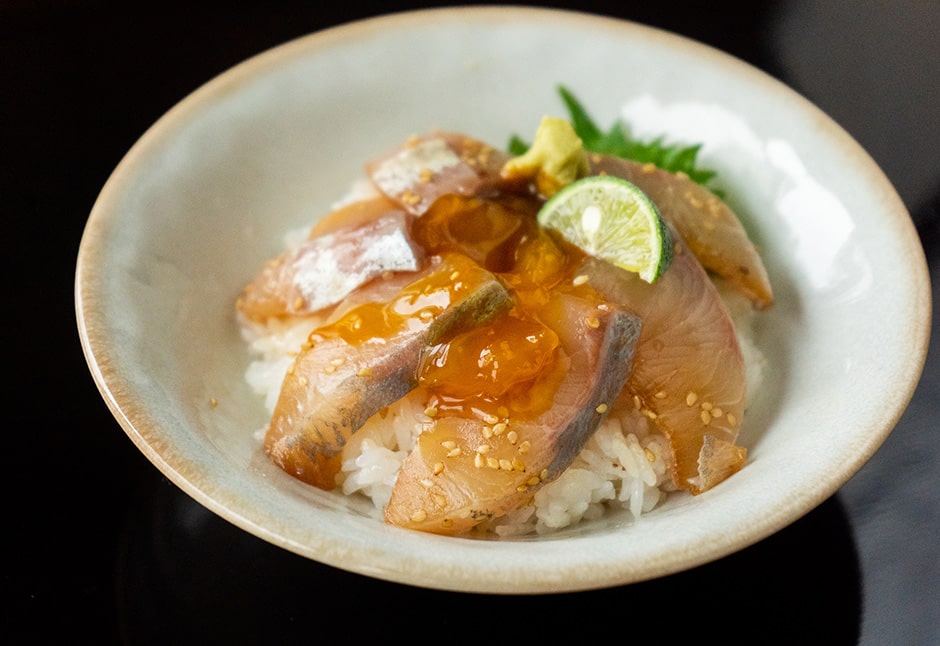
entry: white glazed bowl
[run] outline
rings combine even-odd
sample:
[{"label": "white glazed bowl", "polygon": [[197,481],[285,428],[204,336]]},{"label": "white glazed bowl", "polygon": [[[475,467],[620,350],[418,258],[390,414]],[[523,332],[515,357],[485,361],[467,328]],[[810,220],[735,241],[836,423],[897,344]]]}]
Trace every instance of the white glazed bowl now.
[{"label": "white glazed bowl", "polygon": [[[158,469],[198,502],[241,528],[290,551],[345,570],[408,584],[463,591],[526,593],[581,590],[641,581],[706,563],[757,542],[797,519],[837,491],[879,448],[905,408],[922,370],[929,334],[929,280],[922,250],[908,214],[891,185],[869,156],[826,115],[780,83],[728,55],[671,34],[625,22],[575,13],[517,8],[466,8],[391,15],[330,29],[262,53],[206,84],[167,113],[133,147],[105,185],[87,223],[77,261],[76,296],[78,327],[88,364],[106,402],[130,438]],[[233,300],[263,261],[280,251],[284,233],[313,221],[361,175],[363,162],[414,134],[437,128],[461,131],[501,146],[512,133],[530,134],[543,114],[566,115],[555,90],[559,83],[570,87],[603,127],[624,118],[636,135],[704,143],[699,160],[719,171],[720,182],[765,255],[778,302],[760,318],[756,341],[769,359],[768,375],[741,433],[750,455],[744,470],[701,496],[676,495],[636,523],[616,517],[547,536],[506,540],[441,537],[385,526],[339,495],[307,487],[268,462],[254,433],[266,423],[265,409],[242,379],[249,357],[234,320]]]}]

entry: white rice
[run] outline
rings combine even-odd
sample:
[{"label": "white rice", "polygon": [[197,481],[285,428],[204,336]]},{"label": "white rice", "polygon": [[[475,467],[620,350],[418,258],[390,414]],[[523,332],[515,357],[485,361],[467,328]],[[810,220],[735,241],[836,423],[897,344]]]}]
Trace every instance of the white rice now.
[{"label": "white rice", "polygon": [[[609,416],[567,470],[557,479],[541,488],[535,495],[533,504],[490,522],[481,529],[503,537],[550,532],[576,524],[584,519],[595,519],[614,509],[624,510],[636,520],[659,504],[674,487],[667,473],[668,443],[650,424],[647,418],[631,410],[617,417]],[[372,502],[376,518],[381,518],[402,463],[414,445],[416,437],[431,420],[425,416],[422,394],[416,391],[372,418],[353,437],[344,449],[338,485],[343,494],[367,497]],[[248,368],[244,377],[254,391],[263,397],[269,413],[273,413],[282,381],[290,362],[302,343],[320,321],[309,319],[295,319],[288,321],[273,321],[266,326],[243,322],[242,334],[256,358]],[[735,323],[746,366],[747,390],[749,401],[761,386],[765,360],[753,341],[752,325],[754,313],[749,301],[718,285]],[[263,438],[263,428],[256,433],[259,443]]]}]

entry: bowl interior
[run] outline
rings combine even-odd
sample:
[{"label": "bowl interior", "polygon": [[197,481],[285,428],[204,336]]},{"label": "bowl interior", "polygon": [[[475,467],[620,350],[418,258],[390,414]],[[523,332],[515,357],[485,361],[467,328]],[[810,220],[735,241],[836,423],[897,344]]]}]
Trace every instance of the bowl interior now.
[{"label": "bowl interior", "polygon": [[[328,30],[263,53],[204,85],[169,112],[142,137],[107,181],[89,219],[77,262],[76,294],[79,331],[89,364],[103,396],[130,438],[167,477],[204,505],[247,531],[297,553],[349,570],[414,585],[472,591],[533,592],[583,589],[641,580],[704,563],[756,542],[807,512],[839,488],[879,447],[910,399],[927,351],[929,297],[926,264],[908,214],[882,172],[845,132],[800,96],[753,68],[699,44],[639,25],[576,13],[515,8],[474,8],[391,15]],[[285,233],[315,221],[362,176],[363,162],[397,145],[410,135],[442,127],[505,146],[511,134],[530,135],[543,114],[566,115],[556,93],[557,84],[569,86],[604,127],[622,117],[637,135],[703,143],[699,160],[718,170],[719,183],[763,251],[778,301],[758,321],[757,342],[770,361],[764,385],[748,414],[740,441],[750,450],[747,467],[715,489],[695,498],[677,494],[637,523],[616,516],[548,536],[498,541],[438,537],[387,527],[370,515],[368,505],[305,486],[280,471],[262,454],[256,432],[266,424],[265,407],[242,379],[249,357],[234,320],[234,299],[263,262],[281,250]]]}]

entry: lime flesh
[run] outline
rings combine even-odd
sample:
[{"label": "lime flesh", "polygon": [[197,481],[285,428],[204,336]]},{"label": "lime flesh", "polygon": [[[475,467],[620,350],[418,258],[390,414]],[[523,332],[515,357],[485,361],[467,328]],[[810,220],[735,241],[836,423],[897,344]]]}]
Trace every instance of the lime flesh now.
[{"label": "lime flesh", "polygon": [[656,206],[640,188],[625,180],[610,176],[589,176],[567,185],[546,202],[537,215],[539,223],[557,231],[566,239],[591,255],[607,261],[623,269],[638,274],[645,282],[652,283],[668,269],[672,259],[673,244],[669,231]]}]

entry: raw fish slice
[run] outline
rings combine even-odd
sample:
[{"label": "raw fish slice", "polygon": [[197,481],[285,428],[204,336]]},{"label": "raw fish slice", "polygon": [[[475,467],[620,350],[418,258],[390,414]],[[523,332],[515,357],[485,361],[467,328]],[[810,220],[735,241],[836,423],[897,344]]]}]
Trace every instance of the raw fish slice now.
[{"label": "raw fish slice", "polygon": [[377,412],[402,397],[416,386],[418,364],[425,348],[445,336],[491,322],[511,307],[511,297],[500,281],[464,257],[453,255],[446,258],[404,288],[389,302],[368,303],[350,310],[336,321],[314,331],[287,373],[265,438],[265,449],[275,464],[304,482],[329,490],[335,487],[335,476],[340,470],[342,449],[349,437]]},{"label": "raw fish slice", "polygon": [[379,191],[398,203],[407,211],[415,215],[422,215],[438,197],[447,194],[479,196],[489,195],[502,190],[523,190],[524,181],[504,179],[500,173],[503,164],[512,157],[508,152],[495,148],[486,143],[460,134],[446,133],[434,133],[426,136],[412,138],[401,149],[366,165],[366,172]]},{"label": "raw fish slice", "polygon": [[308,239],[295,249],[286,251],[265,265],[259,274],[244,290],[237,303],[238,310],[251,320],[262,322],[271,317],[302,316],[333,306],[359,287],[388,272],[415,272],[425,264],[425,252],[410,238],[413,217],[399,210],[393,210],[368,220]]},{"label": "raw fish slice", "polygon": [[308,237],[313,238],[342,229],[364,225],[388,213],[402,210],[398,204],[385,196],[376,193],[373,195],[365,196],[337,207],[320,219],[312,226]]},{"label": "raw fish slice", "polygon": [[588,258],[580,272],[589,277],[589,283],[605,297],[630,309],[643,319],[643,327],[633,364],[633,370],[624,392],[641,412],[651,418],[669,439],[674,455],[672,478],[676,486],[696,494],[709,489],[742,467],[746,454],[745,449],[735,445],[744,412],[746,389],[744,361],[732,321],[715,287],[697,260],[681,246],[670,268],[651,286],[636,275],[599,260]]},{"label": "raw fish slice", "polygon": [[609,408],[622,389],[628,376],[641,325],[640,319],[618,308],[596,305],[573,295],[556,296],[541,317],[558,334],[562,352],[546,382],[557,385],[551,406],[533,419],[448,417],[438,419],[417,438],[416,446],[402,465],[385,512],[386,520],[395,525],[436,533],[453,534],[465,532],[483,520],[497,517],[528,502],[540,486],[556,478],[572,461],[605,418]]},{"label": "raw fish slice", "polygon": [[589,158],[592,174],[605,174],[620,177],[633,183],[646,193],[658,207],[663,218],[677,230],[688,247],[706,269],[720,275],[749,298],[758,309],[764,309],[773,303],[773,293],[763,261],[736,214],[720,199],[704,187],[687,177],[662,170],[652,165],[609,156],[592,154]]}]

